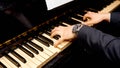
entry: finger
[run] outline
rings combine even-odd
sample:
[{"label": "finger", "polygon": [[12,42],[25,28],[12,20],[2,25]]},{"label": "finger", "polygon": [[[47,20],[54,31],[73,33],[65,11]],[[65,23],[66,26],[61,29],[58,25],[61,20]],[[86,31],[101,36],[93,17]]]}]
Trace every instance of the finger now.
[{"label": "finger", "polygon": [[53,34],[52,32],[50,37],[52,38],[56,35],[60,35],[60,31],[58,29],[57,31],[54,31]]},{"label": "finger", "polygon": [[90,14],[86,14],[83,18],[85,20],[90,19],[91,15]]},{"label": "finger", "polygon": [[83,20],[91,19],[90,18],[90,17],[93,12],[89,11],[83,16]]},{"label": "finger", "polygon": [[54,47],[56,47],[64,41],[64,39],[60,38],[54,43]]},{"label": "finger", "polygon": [[88,11],[87,14],[90,14],[94,12]]},{"label": "finger", "polygon": [[83,20],[86,20],[87,16],[86,13],[83,17]]},{"label": "finger", "polygon": [[59,30],[58,27],[54,27],[56,28],[52,29],[51,33],[55,32],[55,31]]},{"label": "finger", "polygon": [[93,24],[91,20],[89,21],[81,23],[88,26],[93,26]]}]

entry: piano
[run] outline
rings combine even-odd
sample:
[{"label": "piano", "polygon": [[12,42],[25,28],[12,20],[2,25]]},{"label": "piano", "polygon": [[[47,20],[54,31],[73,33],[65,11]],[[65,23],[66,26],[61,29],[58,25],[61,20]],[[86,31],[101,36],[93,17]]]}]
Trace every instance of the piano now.
[{"label": "piano", "polygon": [[[60,25],[63,26],[73,25],[74,24],[84,22],[82,19],[83,15],[87,12],[85,11],[93,11],[101,13],[104,13],[111,12],[118,8],[120,4],[120,1],[118,0],[95,0],[91,0],[89,4],[88,2],[87,4],[88,0],[22,0],[18,1],[14,0],[8,1],[10,0],[1,0],[0,3],[0,12],[4,13],[4,14],[14,18],[18,20],[13,22],[23,24],[25,25],[20,27],[24,28],[25,29],[17,29],[18,27],[13,28],[12,30],[16,29],[19,31],[14,31],[12,37],[10,34],[12,33],[8,33],[8,36],[4,36],[4,33],[3,36],[1,38],[5,39],[0,42],[0,68],[53,68],[54,64],[58,62],[58,61],[63,55],[67,55],[69,53],[64,51],[70,51],[68,50],[72,42],[64,42],[60,44],[56,49],[53,45],[53,44],[58,38],[59,40],[59,36],[55,36],[54,38],[50,38],[50,31],[55,27]],[[27,25],[33,25],[29,27]],[[28,23],[26,24],[23,23]]]}]

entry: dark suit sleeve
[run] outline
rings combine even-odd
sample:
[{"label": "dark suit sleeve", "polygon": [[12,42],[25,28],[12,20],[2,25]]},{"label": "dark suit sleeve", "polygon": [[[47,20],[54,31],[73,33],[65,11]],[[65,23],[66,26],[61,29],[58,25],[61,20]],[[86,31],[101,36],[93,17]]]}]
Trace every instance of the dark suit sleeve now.
[{"label": "dark suit sleeve", "polygon": [[86,26],[84,26],[79,30],[77,38],[81,40],[86,42],[89,46],[91,48],[97,51],[103,52],[108,58],[108,59],[118,61],[119,60],[120,62],[120,38],[118,38],[108,34],[106,34],[94,28]]},{"label": "dark suit sleeve", "polygon": [[111,14],[110,23],[120,26],[120,12],[114,12],[112,13]]}]

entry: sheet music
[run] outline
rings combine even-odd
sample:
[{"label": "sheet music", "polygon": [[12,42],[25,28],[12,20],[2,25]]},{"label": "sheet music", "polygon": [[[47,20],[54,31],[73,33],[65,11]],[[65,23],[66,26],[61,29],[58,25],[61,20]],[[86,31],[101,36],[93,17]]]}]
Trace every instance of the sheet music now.
[{"label": "sheet music", "polygon": [[47,10],[51,10],[52,9],[60,6],[69,2],[74,1],[72,0],[44,0],[46,1],[47,9]]}]

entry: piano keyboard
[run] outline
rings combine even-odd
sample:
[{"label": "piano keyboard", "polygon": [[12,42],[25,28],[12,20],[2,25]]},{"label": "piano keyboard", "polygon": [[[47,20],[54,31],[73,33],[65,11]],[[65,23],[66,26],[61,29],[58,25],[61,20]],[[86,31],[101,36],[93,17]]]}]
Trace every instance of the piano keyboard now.
[{"label": "piano keyboard", "polygon": [[[30,40],[22,44],[22,43],[18,45],[17,44],[17,48],[0,58],[0,68],[42,68],[42,66],[43,66],[56,56],[67,47],[69,47],[67,46],[71,43],[69,42],[65,42],[59,45],[58,48],[55,48],[53,45],[53,43],[58,39],[52,38],[46,33],[41,33],[43,34],[39,34],[39,35],[34,37]],[[62,23],[62,24],[68,26],[66,25],[70,25],[66,23]]]},{"label": "piano keyboard", "polygon": [[[18,45],[17,44],[17,48],[13,49],[11,49],[11,52],[4,54],[5,55],[1,57],[0,60],[0,68],[41,68],[56,56],[65,49],[72,43],[70,42],[64,42],[57,46],[59,47],[55,48],[53,45],[53,43],[58,39],[54,38],[50,38],[49,32],[51,31],[47,31],[47,34],[46,32],[44,33],[39,33],[38,36],[36,36],[31,39],[30,40],[25,42]],[[116,8],[118,5],[119,7],[120,2],[119,0],[115,0],[115,1],[99,12],[101,12],[101,13],[105,12],[109,12]],[[71,16],[71,20],[73,20],[79,23],[84,21],[80,20],[82,19],[77,19],[77,18],[73,16],[72,18]],[[67,22],[62,22],[62,25],[69,26],[67,25],[71,25],[66,23]],[[82,18],[82,15],[78,14],[75,14],[79,17]]]},{"label": "piano keyboard", "polygon": [[[114,1],[110,4],[106,6],[106,7],[99,11],[97,12],[100,13],[107,13],[111,12],[115,9],[120,6],[120,0],[116,0]],[[76,17],[71,17],[72,20],[76,21],[81,23],[84,22],[82,19],[74,18]],[[84,15],[76,14],[76,16],[78,16],[82,18],[83,16]],[[85,10],[86,13],[88,10]]]},{"label": "piano keyboard", "polygon": [[101,10],[99,13],[106,13],[111,12],[120,5],[120,0],[116,0],[109,5]]}]

